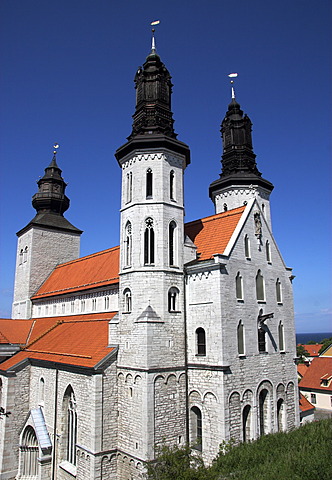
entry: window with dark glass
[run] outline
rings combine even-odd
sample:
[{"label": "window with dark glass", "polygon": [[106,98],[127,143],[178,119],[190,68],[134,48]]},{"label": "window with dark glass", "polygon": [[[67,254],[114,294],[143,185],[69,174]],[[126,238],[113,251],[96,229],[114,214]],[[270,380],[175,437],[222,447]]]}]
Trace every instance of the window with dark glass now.
[{"label": "window with dark glass", "polygon": [[168,292],[168,311],[171,312],[175,312],[179,311],[178,304],[178,300],[179,290],[175,287],[171,287]]},{"label": "window with dark glass", "polygon": [[281,283],[279,279],[279,277],[276,282],[276,295],[277,303],[282,303],[282,298]]},{"label": "window with dark glass", "polygon": [[196,331],[196,343],[197,355],[205,356],[206,354],[206,336],[205,331],[203,328],[199,327]]},{"label": "window with dark glass", "polygon": [[264,328],[262,326],[258,328],[258,348],[259,352],[266,352],[266,332]]},{"label": "window with dark glass", "polygon": [[195,406],[191,408],[191,431],[192,443],[194,448],[201,451],[202,449],[202,415],[201,410],[197,407]]},{"label": "window with dark glass", "polygon": [[244,355],[244,327],[242,321],[240,321],[238,325],[237,331],[237,335],[238,353],[240,355]]},{"label": "window with dark glass", "polygon": [[250,241],[248,235],[246,235],[244,239],[245,255],[246,258],[250,258]]},{"label": "window with dark glass", "polygon": [[258,270],[256,277],[256,297],[258,301],[265,301],[265,295],[264,282],[264,278],[260,270]]},{"label": "window with dark glass", "polygon": [[154,264],[154,249],[155,249],[154,245],[155,243],[154,230],[153,225],[154,227],[153,219],[149,217],[150,218],[147,218],[145,222],[144,243],[144,263],[145,265],[149,265]]},{"label": "window with dark glass", "polygon": [[284,351],[285,350],[284,343],[284,328],[282,322],[280,322],[278,327],[279,345],[279,349],[280,351]]},{"label": "window with dark glass", "polygon": [[130,222],[129,221],[126,223],[125,232],[125,266],[131,266],[132,258],[132,227]]},{"label": "window with dark glass", "polygon": [[149,168],[146,173],[146,198],[152,198],[153,194],[153,174],[151,169]]},{"label": "window with dark glass", "polygon": [[173,170],[171,170],[170,175],[170,199],[173,200],[174,200],[174,187],[175,175]]},{"label": "window with dark glass", "polygon": [[175,236],[176,224],[173,220],[169,225],[169,265],[171,266],[175,265]]}]

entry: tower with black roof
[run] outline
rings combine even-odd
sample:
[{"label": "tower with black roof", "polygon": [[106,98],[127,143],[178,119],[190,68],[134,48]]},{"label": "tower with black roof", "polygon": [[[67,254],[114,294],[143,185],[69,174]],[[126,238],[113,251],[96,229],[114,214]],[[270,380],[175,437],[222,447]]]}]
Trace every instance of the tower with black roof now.
[{"label": "tower with black roof", "polygon": [[[141,461],[154,459],[156,445],[161,445],[166,438],[168,444],[183,444],[186,440],[186,402],[183,243],[184,233],[183,173],[190,160],[189,147],[177,139],[171,107],[172,84],[169,72],[157,53],[153,37],[151,51],[142,67],[139,67],[135,76],[136,104],[132,129],[127,142],[116,151],[115,156],[122,170],[122,185],[120,257],[119,317],[118,334],[119,351],[118,355],[119,401],[119,449],[134,458]],[[130,472],[121,472],[119,478],[126,478]]]},{"label": "tower with black roof", "polygon": [[248,115],[244,113],[235,97],[234,88],[232,88],[232,98],[225,116],[221,124],[221,130],[223,146],[222,162],[222,170],[220,178],[210,184],[209,193],[211,199],[215,205],[215,212],[219,213],[239,207],[248,203],[249,199],[256,198],[265,217],[271,227],[270,208],[269,197],[274,187],[268,180],[264,179],[256,164],[256,156],[253,150],[252,135],[252,123]]},{"label": "tower with black roof", "polygon": [[38,180],[38,191],[32,198],[32,204],[37,213],[29,223],[17,233],[18,239],[12,318],[30,318],[32,314],[30,298],[52,271],[56,265],[79,257],[81,230],[73,226],[62,214],[69,208],[70,200],[65,194],[66,184],[61,175],[62,171],[57,164],[56,158],[57,150],[54,150],[51,163],[46,167],[44,176]]}]

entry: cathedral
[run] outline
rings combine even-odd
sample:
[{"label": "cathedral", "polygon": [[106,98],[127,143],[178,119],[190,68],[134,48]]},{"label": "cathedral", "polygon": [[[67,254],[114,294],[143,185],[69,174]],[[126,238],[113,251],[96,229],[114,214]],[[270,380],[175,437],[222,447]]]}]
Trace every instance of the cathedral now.
[{"label": "cathedral", "polygon": [[155,458],[158,448],[165,444],[182,446],[189,443],[208,465],[216,455],[222,441],[246,442],[268,433],[289,430],[299,425],[299,417],[292,284],[292,270],[285,265],[272,233],[269,198],[274,186],[259,172],[252,143],[252,124],[236,100],[234,90],[221,126],[223,148],[221,175],[209,186],[209,195],[215,207],[215,215],[184,223],[183,174],[190,161],[190,148],[176,137],[171,106],[172,85],[170,73],[157,53],[153,39],[151,51],[135,76],[136,103],[131,134],[115,153],[122,175],[119,245],[84,257],[79,257],[81,231],[64,217],[69,204],[56,151],[32,199],[36,216],[17,233],[18,241],[12,319],[0,319],[0,479],[43,480],[142,480],[145,476],[145,463]]}]

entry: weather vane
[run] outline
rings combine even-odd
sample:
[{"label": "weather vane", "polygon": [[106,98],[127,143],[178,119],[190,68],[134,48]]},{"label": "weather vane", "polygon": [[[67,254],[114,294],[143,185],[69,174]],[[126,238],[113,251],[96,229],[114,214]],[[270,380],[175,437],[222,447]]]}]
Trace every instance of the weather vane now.
[{"label": "weather vane", "polygon": [[232,99],[235,99],[234,81],[235,80],[232,80],[238,76],[238,73],[231,73],[227,76],[230,78],[231,78],[230,84],[232,85],[231,89]]},{"label": "weather vane", "polygon": [[59,144],[57,143],[56,142],[53,146],[54,150],[53,152],[55,156],[57,153],[57,149],[59,148]]},{"label": "weather vane", "polygon": [[[152,28],[152,51],[155,52],[156,50],[155,43],[155,39],[154,35],[155,31],[155,28]],[[160,20],[155,20],[157,21],[153,21],[149,24],[154,27],[155,26],[160,24]]]}]

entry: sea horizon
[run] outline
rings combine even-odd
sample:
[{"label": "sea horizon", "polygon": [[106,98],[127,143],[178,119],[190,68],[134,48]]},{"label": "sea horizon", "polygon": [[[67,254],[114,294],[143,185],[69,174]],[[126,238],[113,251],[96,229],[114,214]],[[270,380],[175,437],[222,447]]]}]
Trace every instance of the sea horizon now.
[{"label": "sea horizon", "polygon": [[307,344],[307,342],[312,341],[313,341],[319,344],[324,339],[332,337],[332,333],[331,331],[329,332],[316,332],[296,333],[296,343]]}]

